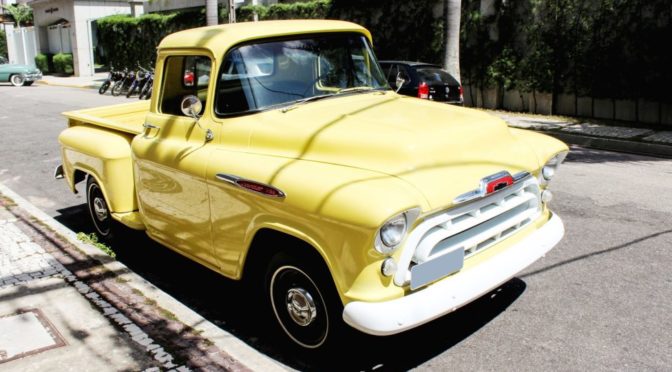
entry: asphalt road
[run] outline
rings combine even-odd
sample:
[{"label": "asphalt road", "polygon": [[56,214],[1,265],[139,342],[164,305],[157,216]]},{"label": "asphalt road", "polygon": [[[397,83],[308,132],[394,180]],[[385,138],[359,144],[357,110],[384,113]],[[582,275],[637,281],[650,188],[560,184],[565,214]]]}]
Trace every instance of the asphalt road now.
[{"label": "asphalt road", "polygon": [[[420,370],[672,370],[672,170],[672,160],[574,148],[552,185],[555,196],[552,207],[564,220],[567,232],[563,241],[543,259],[494,292],[459,310],[432,323],[401,335],[383,338],[354,335],[339,354],[314,358],[298,355],[284,346],[267,341],[266,332],[258,327],[256,319],[250,319],[240,287],[152,242],[141,234],[132,233],[112,245],[119,259],[133,270],[215,323],[267,354],[297,369],[395,370],[416,368]],[[126,98],[102,97],[92,90],[39,86],[20,88],[0,85],[0,181],[75,231],[91,231],[81,196],[71,194],[63,182],[52,180],[53,169],[59,162],[58,133],[66,126],[61,111],[112,103],[127,102]]]}]

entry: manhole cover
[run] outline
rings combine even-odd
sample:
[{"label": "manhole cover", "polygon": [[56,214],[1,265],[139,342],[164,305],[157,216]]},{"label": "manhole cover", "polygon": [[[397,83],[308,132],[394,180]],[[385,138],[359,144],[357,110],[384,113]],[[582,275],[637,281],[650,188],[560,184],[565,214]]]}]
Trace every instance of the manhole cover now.
[{"label": "manhole cover", "polygon": [[0,363],[6,362],[16,359],[39,353],[50,349],[60,347],[66,344],[58,332],[39,309],[25,309],[13,314],[0,316]]}]

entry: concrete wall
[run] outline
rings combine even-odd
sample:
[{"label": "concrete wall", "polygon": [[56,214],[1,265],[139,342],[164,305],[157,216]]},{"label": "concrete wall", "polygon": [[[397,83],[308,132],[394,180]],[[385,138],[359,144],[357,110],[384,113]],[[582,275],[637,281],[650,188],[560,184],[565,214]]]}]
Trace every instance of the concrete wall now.
[{"label": "concrete wall", "polygon": [[93,39],[90,22],[96,19],[111,15],[120,14],[131,14],[131,7],[128,2],[120,1],[88,1],[76,0],[74,3],[74,17],[75,15],[74,30],[75,37],[72,41],[72,45],[76,76],[91,76],[94,72],[94,67],[92,43]]}]

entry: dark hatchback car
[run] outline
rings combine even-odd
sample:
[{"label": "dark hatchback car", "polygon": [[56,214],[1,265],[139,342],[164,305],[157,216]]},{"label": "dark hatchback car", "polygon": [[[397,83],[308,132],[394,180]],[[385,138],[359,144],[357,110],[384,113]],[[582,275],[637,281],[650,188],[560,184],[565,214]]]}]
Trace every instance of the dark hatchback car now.
[{"label": "dark hatchback car", "polygon": [[399,90],[400,94],[447,103],[463,105],[463,92],[462,87],[458,81],[440,66],[421,62],[395,61],[386,60],[388,61],[379,61],[388,82],[393,89],[397,90],[396,80],[398,73],[406,82]]}]

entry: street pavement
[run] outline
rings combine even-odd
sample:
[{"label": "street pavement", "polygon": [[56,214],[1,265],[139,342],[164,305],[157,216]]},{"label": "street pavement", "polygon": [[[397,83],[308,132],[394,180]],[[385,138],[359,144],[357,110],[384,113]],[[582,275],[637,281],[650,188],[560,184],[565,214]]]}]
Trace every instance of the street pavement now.
[{"label": "street pavement", "polygon": [[[243,306],[223,306],[222,297],[239,298],[240,287],[158,245],[141,234],[131,234],[113,247],[119,262],[213,324],[267,355],[293,368],[312,370],[399,370],[403,369],[434,370],[669,370],[672,365],[672,317],[669,312],[672,307],[672,259],[668,251],[672,246],[672,198],[671,194],[672,160],[596,150],[574,146],[552,185],[555,196],[552,207],[564,220],[567,232],[563,241],[543,259],[490,294],[461,309],[430,324],[400,335],[382,338],[356,335],[336,354],[313,358],[295,354],[292,349],[268,341],[264,330],[257,328]],[[0,86],[0,102],[11,103],[0,105],[0,160],[0,181],[73,231],[92,232],[81,198],[70,193],[62,182],[52,180],[52,169],[59,161],[57,135],[65,126],[65,120],[57,113],[77,108],[122,102],[127,99],[98,95],[94,90],[42,86],[18,89]],[[51,276],[45,280],[65,280]]]}]

